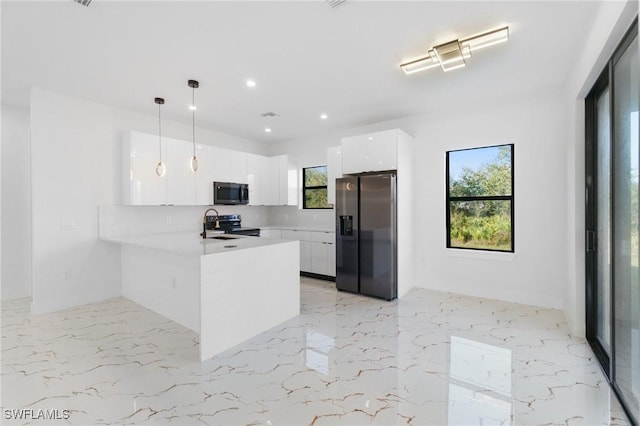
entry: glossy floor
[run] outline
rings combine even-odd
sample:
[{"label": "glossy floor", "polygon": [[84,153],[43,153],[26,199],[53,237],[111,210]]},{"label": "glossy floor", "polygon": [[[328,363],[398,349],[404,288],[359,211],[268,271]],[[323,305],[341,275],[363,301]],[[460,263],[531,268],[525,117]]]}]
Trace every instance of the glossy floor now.
[{"label": "glossy floor", "polygon": [[[2,405],[4,409],[30,409],[32,417],[56,411],[59,417],[69,416],[68,420],[29,422],[33,424],[144,424],[389,425],[628,424],[587,344],[582,339],[572,338],[559,311],[416,289],[400,300],[389,302],[337,292],[330,283],[302,278],[302,315],[202,364],[198,360],[198,335],[121,297],[43,316],[29,316],[26,300],[3,304],[2,343]],[[3,410],[3,423],[26,423],[6,419],[14,415]]]}]

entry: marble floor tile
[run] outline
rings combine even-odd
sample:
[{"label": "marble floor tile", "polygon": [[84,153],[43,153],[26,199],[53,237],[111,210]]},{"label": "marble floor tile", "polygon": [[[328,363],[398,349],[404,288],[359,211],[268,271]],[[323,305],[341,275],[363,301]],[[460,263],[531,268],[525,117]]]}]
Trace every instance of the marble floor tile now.
[{"label": "marble floor tile", "polygon": [[[585,340],[571,337],[561,311],[419,289],[392,303],[336,291],[334,284],[302,277],[301,282],[301,315],[202,363],[198,359],[198,338],[197,334],[126,299],[118,298],[39,316],[30,316],[28,300],[9,301],[2,304],[2,424],[77,424],[270,425],[624,425],[629,424]],[[22,414],[22,419],[9,418]]]}]

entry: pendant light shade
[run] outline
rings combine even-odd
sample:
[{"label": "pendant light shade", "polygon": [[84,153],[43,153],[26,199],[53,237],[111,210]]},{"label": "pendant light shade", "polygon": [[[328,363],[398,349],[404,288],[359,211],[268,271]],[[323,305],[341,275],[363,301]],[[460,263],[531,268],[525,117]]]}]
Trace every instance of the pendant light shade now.
[{"label": "pendant light shade", "polygon": [[196,156],[195,119],[195,112],[197,108],[195,102],[195,89],[199,87],[199,82],[195,80],[188,80],[188,86],[192,88],[192,103],[189,108],[192,112],[192,125],[193,155],[190,160],[190,167],[191,171],[195,173],[198,169],[198,161]]},{"label": "pendant light shade", "polygon": [[165,175],[166,171],[166,167],[162,160],[162,148],[161,125],[161,105],[163,105],[165,101],[164,98],[156,97],[154,101],[158,106],[158,125],[159,131],[158,129],[159,139],[159,161],[156,167],[155,172],[157,176],[161,177]]}]

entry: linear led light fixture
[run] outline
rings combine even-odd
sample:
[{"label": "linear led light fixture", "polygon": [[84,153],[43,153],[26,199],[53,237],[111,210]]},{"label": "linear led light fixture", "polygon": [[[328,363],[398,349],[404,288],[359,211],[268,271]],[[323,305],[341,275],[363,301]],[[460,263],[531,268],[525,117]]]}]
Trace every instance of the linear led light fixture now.
[{"label": "linear led light fixture", "polygon": [[509,37],[509,26],[500,28],[469,37],[463,39],[451,41],[435,46],[428,50],[427,55],[401,64],[400,67],[406,74],[411,74],[420,71],[440,66],[446,72],[463,67],[467,64],[465,60],[471,57],[471,52],[490,46],[507,41]]},{"label": "linear led light fixture", "polygon": [[343,4],[346,0],[326,0],[327,4],[332,8],[335,8]]}]

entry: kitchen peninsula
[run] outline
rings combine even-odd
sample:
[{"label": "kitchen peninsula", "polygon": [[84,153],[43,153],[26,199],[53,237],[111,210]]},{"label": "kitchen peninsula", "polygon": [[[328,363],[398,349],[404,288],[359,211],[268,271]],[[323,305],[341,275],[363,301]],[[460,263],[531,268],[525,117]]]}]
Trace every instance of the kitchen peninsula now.
[{"label": "kitchen peninsula", "polygon": [[299,283],[299,241],[224,235],[223,239],[200,239],[195,231],[137,236],[102,236],[103,240],[121,244],[122,280],[122,295],[127,298],[200,334],[200,361],[205,360],[242,342],[299,314],[300,308]]}]

